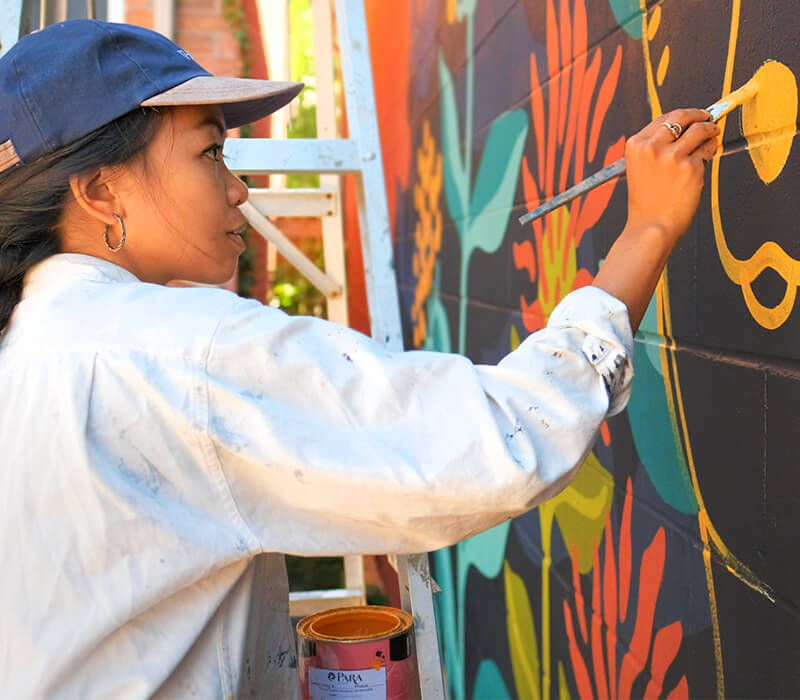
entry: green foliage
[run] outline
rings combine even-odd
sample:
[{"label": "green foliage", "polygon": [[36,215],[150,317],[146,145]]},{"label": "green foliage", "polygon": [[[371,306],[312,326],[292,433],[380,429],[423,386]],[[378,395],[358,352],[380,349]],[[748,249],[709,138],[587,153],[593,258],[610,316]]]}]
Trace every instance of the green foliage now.
[{"label": "green foliage", "polygon": [[335,589],[344,587],[344,563],[342,557],[312,558],[286,556],[286,561],[291,591],[298,591]]},{"label": "green foliage", "polygon": [[[314,62],[312,12],[310,0],[291,0],[289,9],[290,23],[290,44],[291,80],[305,83],[306,87],[292,106],[292,118],[286,135],[290,138],[315,138],[317,134],[316,123],[316,83]],[[287,176],[287,188],[319,188],[319,174],[293,174]]]},{"label": "green foliage", "polygon": [[[326,318],[326,297],[289,263],[279,255],[272,285],[271,296],[269,300],[269,304],[292,315],[306,315]],[[323,268],[323,244],[321,238],[309,238],[300,242],[298,246],[318,267]]]}]

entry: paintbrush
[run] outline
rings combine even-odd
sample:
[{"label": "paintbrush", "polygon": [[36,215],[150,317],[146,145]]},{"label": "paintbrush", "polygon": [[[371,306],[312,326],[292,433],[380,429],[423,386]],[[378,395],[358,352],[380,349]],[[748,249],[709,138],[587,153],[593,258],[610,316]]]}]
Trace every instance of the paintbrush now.
[{"label": "paintbrush", "polygon": [[[626,173],[626,162],[624,157],[605,167],[587,178],[520,217],[519,222],[523,224],[536,219],[550,212],[612,179]],[[709,121],[715,122],[745,102],[756,96],[759,86],[756,75],[740,88],[719,100],[707,109],[710,115]]]}]

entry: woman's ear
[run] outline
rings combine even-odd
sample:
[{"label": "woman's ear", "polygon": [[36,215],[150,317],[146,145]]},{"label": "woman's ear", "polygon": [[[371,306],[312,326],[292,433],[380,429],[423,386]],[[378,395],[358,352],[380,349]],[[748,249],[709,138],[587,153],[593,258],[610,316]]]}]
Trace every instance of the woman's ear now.
[{"label": "woman's ear", "polygon": [[115,215],[124,216],[115,188],[110,187],[111,176],[108,168],[102,168],[91,173],[71,176],[69,182],[71,191],[76,202],[89,216],[105,224],[113,225],[116,221]]}]

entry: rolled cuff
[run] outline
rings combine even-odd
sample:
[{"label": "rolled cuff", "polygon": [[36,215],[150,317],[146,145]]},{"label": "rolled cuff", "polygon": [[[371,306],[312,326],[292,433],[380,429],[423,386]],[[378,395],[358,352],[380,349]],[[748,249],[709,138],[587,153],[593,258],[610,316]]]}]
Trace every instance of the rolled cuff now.
[{"label": "rolled cuff", "polygon": [[588,361],[603,379],[609,398],[608,415],[616,415],[624,409],[629,399],[633,374],[633,336],[627,307],[624,303],[597,287],[589,286],[575,291],[566,296],[552,313],[548,322],[548,328],[577,328],[586,334],[581,350]]}]

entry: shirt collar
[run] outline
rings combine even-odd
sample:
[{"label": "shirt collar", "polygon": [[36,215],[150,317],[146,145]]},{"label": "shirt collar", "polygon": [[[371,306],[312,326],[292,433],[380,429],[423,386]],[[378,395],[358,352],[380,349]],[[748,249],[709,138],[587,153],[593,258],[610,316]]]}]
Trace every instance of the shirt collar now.
[{"label": "shirt collar", "polygon": [[60,253],[47,258],[30,269],[26,274],[24,281],[22,299],[27,298],[69,280],[84,279],[102,282],[118,282],[122,283],[139,282],[138,278],[128,270],[107,260],[87,255],[70,253]]}]

